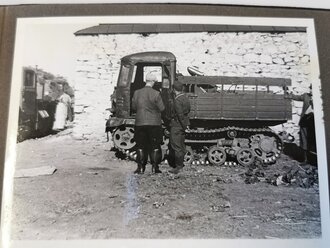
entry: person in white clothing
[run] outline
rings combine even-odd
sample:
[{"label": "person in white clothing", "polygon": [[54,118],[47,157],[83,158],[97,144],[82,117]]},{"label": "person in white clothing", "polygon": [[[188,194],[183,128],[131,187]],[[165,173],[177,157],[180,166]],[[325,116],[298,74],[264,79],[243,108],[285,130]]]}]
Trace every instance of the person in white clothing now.
[{"label": "person in white clothing", "polygon": [[58,102],[56,108],[54,125],[53,126],[53,130],[56,131],[60,131],[64,129],[67,121],[69,108],[71,107],[71,97],[67,94],[63,92],[63,90],[62,89],[60,95],[57,100]]}]

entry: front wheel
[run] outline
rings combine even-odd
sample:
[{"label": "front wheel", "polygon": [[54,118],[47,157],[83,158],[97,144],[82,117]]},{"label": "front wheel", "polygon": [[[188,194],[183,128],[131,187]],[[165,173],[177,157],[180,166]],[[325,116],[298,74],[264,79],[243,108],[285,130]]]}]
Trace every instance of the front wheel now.
[{"label": "front wheel", "polygon": [[132,149],[136,144],[135,140],[134,139],[134,127],[128,126],[119,126],[114,132],[112,136],[113,138],[113,142],[115,147],[119,149],[128,150]]}]

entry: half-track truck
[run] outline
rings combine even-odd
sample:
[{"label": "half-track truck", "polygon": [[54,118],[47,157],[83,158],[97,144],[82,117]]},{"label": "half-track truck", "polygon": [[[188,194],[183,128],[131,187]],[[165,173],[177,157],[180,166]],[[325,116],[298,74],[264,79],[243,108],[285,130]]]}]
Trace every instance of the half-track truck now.
[{"label": "half-track truck", "polygon": [[[112,134],[113,143],[115,148],[134,158],[134,130],[135,114],[131,107],[131,100],[134,92],[145,85],[144,79],[148,72],[152,71],[158,76],[158,81],[153,88],[160,91],[165,104],[170,101],[166,98],[170,93],[173,82],[177,79],[183,83],[185,92],[191,103],[190,125],[186,132],[186,138],[187,152],[185,158],[185,164],[197,162],[216,165],[231,164],[238,164],[248,166],[257,161],[265,165],[275,163],[283,148],[283,143],[281,137],[269,127],[285,123],[292,118],[292,108],[291,101],[286,95],[287,87],[291,85],[291,80],[282,78],[246,77],[205,76],[201,73],[191,73],[195,76],[184,76],[176,73],[176,58],[171,52],[144,52],[126,56],[121,59],[121,66],[112,107],[113,112],[108,121],[109,130]],[[166,131],[164,127],[164,143],[162,147],[163,153],[167,154],[167,142]],[[195,68],[189,68],[188,72],[193,72]]]}]

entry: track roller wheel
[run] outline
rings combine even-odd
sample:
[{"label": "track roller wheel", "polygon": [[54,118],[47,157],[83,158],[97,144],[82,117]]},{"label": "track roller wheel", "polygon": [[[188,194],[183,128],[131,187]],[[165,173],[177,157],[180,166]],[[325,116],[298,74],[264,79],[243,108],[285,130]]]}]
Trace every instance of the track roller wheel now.
[{"label": "track roller wheel", "polygon": [[248,148],[241,148],[237,153],[236,157],[239,164],[246,167],[250,165],[255,161],[255,157],[252,150]]},{"label": "track roller wheel", "polygon": [[208,158],[210,163],[214,165],[223,165],[225,163],[226,159],[226,154],[225,150],[221,147],[217,146],[213,146],[209,148],[208,153]]},{"label": "track roller wheel", "polygon": [[237,131],[233,129],[229,130],[228,129],[227,134],[228,138],[233,139],[237,136]]}]

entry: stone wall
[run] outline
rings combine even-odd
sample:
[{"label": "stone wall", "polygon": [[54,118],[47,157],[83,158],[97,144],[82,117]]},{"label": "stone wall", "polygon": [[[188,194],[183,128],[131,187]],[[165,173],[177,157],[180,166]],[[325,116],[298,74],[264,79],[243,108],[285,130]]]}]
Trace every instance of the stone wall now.
[{"label": "stone wall", "polygon": [[[110,96],[116,83],[120,64],[120,58],[131,53],[150,51],[171,51],[177,58],[177,70],[184,75],[188,75],[186,68],[190,66],[196,66],[207,75],[220,76],[261,77],[291,78],[292,82],[292,91],[297,94],[308,92],[310,69],[309,54],[306,33],[280,33],[276,34],[264,33],[185,33],[173,34],[152,34],[145,36],[138,34],[127,34],[84,36],[77,36],[76,41],[80,56],[77,57],[76,78],[75,86],[76,90],[76,123],[74,131],[77,137],[90,137],[104,139],[104,125],[109,113],[106,109],[110,107]],[[285,125],[286,130],[294,135],[298,141],[298,123],[301,106],[301,102],[293,102],[293,119]],[[277,131],[283,127],[275,127]]]}]

